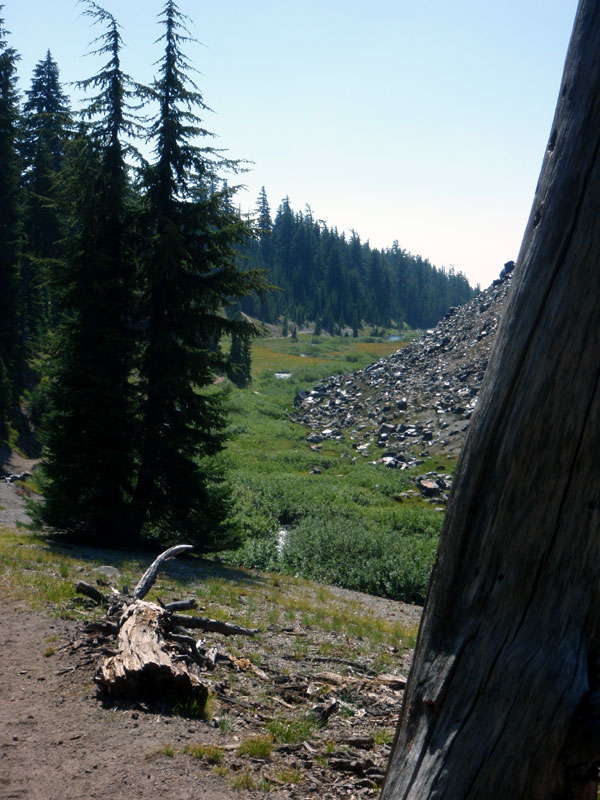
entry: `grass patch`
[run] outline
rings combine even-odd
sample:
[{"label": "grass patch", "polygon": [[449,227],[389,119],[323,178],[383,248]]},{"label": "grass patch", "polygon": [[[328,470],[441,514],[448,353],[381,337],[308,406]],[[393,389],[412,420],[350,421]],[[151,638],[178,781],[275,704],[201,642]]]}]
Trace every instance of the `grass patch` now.
[{"label": "grass patch", "polygon": [[260,759],[265,759],[270,757],[273,745],[273,735],[255,735],[245,738],[238,748],[238,754],[247,756],[251,758]]},{"label": "grass patch", "polygon": [[229,733],[232,729],[233,725],[232,721],[230,717],[226,715],[219,718],[218,723],[219,731],[223,734]]},{"label": "grass patch", "polygon": [[391,729],[387,728],[380,728],[374,732],[373,738],[376,745],[392,745],[394,737],[394,733]]},{"label": "grass patch", "polygon": [[286,719],[281,718],[274,719],[267,723],[267,728],[274,740],[280,743],[285,743],[292,744],[301,743],[312,737],[318,726],[315,720],[307,718]]},{"label": "grass patch", "polygon": [[276,780],[284,784],[301,784],[305,779],[304,772],[298,768],[282,768],[276,772],[275,777]]},{"label": "grass patch", "polygon": [[245,769],[233,778],[231,782],[232,788],[239,790],[257,790],[257,785],[255,780],[249,769]]},{"label": "grass patch", "polygon": [[65,568],[64,564],[68,562],[68,556],[52,551],[39,537],[19,534],[8,528],[0,528],[0,584],[3,595],[26,601],[36,610],[48,607],[59,615],[71,604],[75,597],[74,586],[60,575]]},{"label": "grass patch", "polygon": [[205,759],[209,762],[216,765],[221,764],[224,758],[224,751],[222,747],[212,745],[190,744],[184,748],[184,752],[192,757],[200,760]]},{"label": "grass patch", "polygon": [[207,721],[212,719],[214,704],[214,696],[209,694],[205,700],[196,697],[192,697],[185,700],[178,700],[173,702],[171,706],[174,715],[186,718]]},{"label": "grass patch", "polygon": [[170,744],[164,744],[163,746],[155,750],[150,753],[146,754],[145,759],[150,759],[162,755],[172,758],[174,757],[176,751],[174,746]]}]

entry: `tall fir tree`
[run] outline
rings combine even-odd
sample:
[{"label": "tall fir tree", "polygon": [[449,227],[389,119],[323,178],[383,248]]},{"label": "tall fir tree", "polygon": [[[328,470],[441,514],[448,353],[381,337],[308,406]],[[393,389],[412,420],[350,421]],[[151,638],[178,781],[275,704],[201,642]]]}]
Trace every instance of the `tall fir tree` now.
[{"label": "tall fir tree", "polygon": [[233,332],[231,343],[229,357],[228,376],[233,383],[240,388],[243,388],[251,382],[251,347],[249,339]]},{"label": "tall fir tree", "polygon": [[130,81],[120,66],[121,37],[114,17],[90,1],[85,12],[97,23],[105,26],[105,31],[96,41],[96,54],[109,59],[95,76],[80,83],[81,88],[96,90],[85,112],[89,121],[72,144],[66,172],[65,192],[69,211],[67,252],[59,282],[59,307],[62,319],[56,333],[49,410],[45,423],[44,502],[39,511],[45,523],[105,544],[127,543],[128,513],[135,458],[135,429],[132,375],[136,343],[133,322],[133,284],[136,261],[131,231],[135,230],[134,210],[121,138],[133,130],[126,111]]},{"label": "tall fir tree", "polygon": [[153,533],[164,541],[183,537],[205,551],[226,546],[231,539],[228,533],[228,491],[214,457],[224,444],[225,415],[221,400],[211,387],[216,370],[226,370],[228,360],[214,343],[225,332],[249,337],[256,329],[245,321],[227,320],[220,309],[264,285],[262,278],[253,270],[242,272],[236,264],[236,248],[251,231],[232,209],[229,190],[219,181],[220,154],[206,143],[209,135],[198,115],[208,110],[197,87],[190,78],[191,67],[181,47],[189,40],[185,19],[173,0],[167,0],[160,18],[164,53],[150,91],[158,110],[149,130],[155,159],[147,169],[145,179],[145,204],[148,244],[143,260],[143,295],[146,334],[139,371],[139,381],[144,394],[140,434],[141,454],[132,506],[132,534]]},{"label": "tall fir tree", "polygon": [[60,84],[58,67],[49,50],[45,58],[36,65],[23,109],[20,147],[23,165],[24,211],[24,237],[21,279],[21,328],[27,355],[32,355],[39,347],[44,336],[58,319],[55,299],[52,292],[53,277],[62,254],[61,240],[63,236],[59,203],[59,183],[65,156],[65,151],[72,129],[69,101]]},{"label": "tall fir tree", "polygon": [[[0,18],[0,226],[0,440],[4,437],[5,429],[4,425],[21,387],[22,348],[18,333],[19,307],[19,270],[21,225],[20,210],[20,166],[17,151],[17,130],[19,117],[16,67],[20,57],[14,49],[8,46],[7,38],[8,32],[4,27],[4,19]],[[0,15],[5,7],[0,4]]]}]

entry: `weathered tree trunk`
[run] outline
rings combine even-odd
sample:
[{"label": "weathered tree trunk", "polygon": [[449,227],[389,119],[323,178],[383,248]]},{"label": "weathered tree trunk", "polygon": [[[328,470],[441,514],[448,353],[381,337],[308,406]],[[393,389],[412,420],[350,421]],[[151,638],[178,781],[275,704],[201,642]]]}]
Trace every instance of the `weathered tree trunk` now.
[{"label": "weathered tree trunk", "polygon": [[120,623],[116,655],[109,657],[101,666],[97,678],[98,682],[111,697],[118,698],[153,700],[159,699],[166,700],[178,698],[193,699],[204,705],[208,695],[207,685],[191,670],[187,661],[183,659],[177,660],[168,645],[167,631],[169,626],[169,613],[156,604],[134,599],[124,610]]},{"label": "weathered tree trunk", "polygon": [[456,475],[392,755],[381,800],[490,800],[540,800],[595,797],[596,761],[600,760],[600,676],[596,666],[600,648],[600,2],[581,0],[567,58],[555,119],[501,327]]}]

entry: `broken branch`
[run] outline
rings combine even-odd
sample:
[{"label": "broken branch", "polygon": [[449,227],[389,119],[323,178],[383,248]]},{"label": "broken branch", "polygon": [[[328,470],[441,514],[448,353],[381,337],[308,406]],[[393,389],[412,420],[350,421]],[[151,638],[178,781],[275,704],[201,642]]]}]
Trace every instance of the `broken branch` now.
[{"label": "broken branch", "polygon": [[146,595],[153,585],[156,580],[157,574],[164,563],[182,552],[193,549],[193,545],[177,545],[165,551],[157,557],[143,575],[135,588],[132,595],[135,599],[140,600]]},{"label": "broken branch", "polygon": [[172,614],[172,620],[173,624],[188,628],[198,628],[207,631],[220,633],[227,636],[236,635],[254,636],[255,634],[259,633],[259,629],[250,629],[235,625],[234,624],[208,618],[195,617],[186,615]]}]

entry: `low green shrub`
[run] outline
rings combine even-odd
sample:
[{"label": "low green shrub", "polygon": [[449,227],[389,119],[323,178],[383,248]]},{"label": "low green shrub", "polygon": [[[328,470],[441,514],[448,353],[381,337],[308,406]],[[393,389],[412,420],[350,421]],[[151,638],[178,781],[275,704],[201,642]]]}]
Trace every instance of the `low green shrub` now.
[{"label": "low green shrub", "polygon": [[431,569],[435,556],[441,522],[440,515],[426,510],[406,511],[404,524],[395,530],[382,530],[354,519],[334,517],[327,520],[306,518],[288,532],[283,555],[283,562],[285,570],[322,582],[407,602],[422,603],[425,598]]},{"label": "low green shrub", "polygon": [[223,554],[226,558],[228,562],[241,566],[269,572],[278,572],[281,568],[281,564],[277,549],[277,535],[274,533],[270,533],[260,538],[247,538],[243,545],[233,553]]}]

